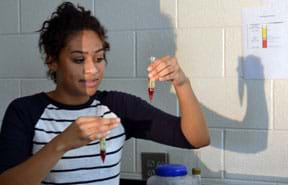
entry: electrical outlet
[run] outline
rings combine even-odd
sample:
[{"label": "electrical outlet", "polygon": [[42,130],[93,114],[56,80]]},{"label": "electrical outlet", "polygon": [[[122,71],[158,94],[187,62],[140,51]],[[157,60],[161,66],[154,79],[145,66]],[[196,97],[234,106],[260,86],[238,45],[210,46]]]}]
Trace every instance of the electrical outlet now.
[{"label": "electrical outlet", "polygon": [[143,152],[145,153],[141,153],[142,169],[142,176],[143,180],[146,180],[151,176],[155,174],[155,168],[158,167],[156,166],[162,164],[167,163],[169,162],[168,153],[149,153]]}]

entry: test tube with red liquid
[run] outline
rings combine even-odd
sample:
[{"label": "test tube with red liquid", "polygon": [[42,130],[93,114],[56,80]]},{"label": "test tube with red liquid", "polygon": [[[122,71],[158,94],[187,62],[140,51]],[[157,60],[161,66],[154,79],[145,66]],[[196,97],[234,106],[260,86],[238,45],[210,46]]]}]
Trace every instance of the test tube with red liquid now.
[{"label": "test tube with red liquid", "polygon": [[103,163],[104,163],[106,155],[106,140],[104,137],[100,139],[100,155]]},{"label": "test tube with red liquid", "polygon": [[[148,92],[150,103],[152,103],[153,95],[154,95],[155,85],[155,81],[150,79],[149,77],[148,79]],[[152,63],[157,59],[155,57],[150,57],[150,63]]]}]

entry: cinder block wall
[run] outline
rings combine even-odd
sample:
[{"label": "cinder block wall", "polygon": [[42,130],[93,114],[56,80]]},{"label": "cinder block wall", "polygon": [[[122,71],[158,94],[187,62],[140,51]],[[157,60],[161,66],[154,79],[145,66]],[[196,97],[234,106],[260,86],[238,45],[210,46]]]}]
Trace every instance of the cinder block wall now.
[{"label": "cinder block wall", "polygon": [[[288,92],[288,80],[244,80],[242,73],[241,9],[247,7],[258,7],[263,6],[262,0],[112,0],[72,0],[88,8],[99,18],[109,31],[109,38],[112,48],[108,56],[109,63],[106,73],[106,78],[103,82],[101,88],[121,90],[132,93],[147,100],[146,89],[146,69],[150,56],[176,55],[181,65],[191,81],[192,86],[201,103],[208,122],[211,136],[211,145],[200,150],[186,150],[169,147],[147,141],[133,140],[128,141],[124,149],[121,178],[141,179],[141,163],[140,158],[141,152],[167,152],[171,162],[184,164],[191,168],[197,166],[202,168],[203,184],[210,185],[220,184],[247,185],[281,185],[288,184],[288,126],[287,122],[288,102],[286,96]],[[42,91],[47,91],[54,87],[53,83],[45,78],[46,69],[40,57],[37,46],[38,35],[35,31],[61,1],[57,0],[1,0],[0,5],[0,101],[0,119],[2,120],[4,112],[9,102],[14,98]],[[175,94],[169,83],[157,83],[157,87],[154,105],[172,114],[178,114],[178,106]]]}]

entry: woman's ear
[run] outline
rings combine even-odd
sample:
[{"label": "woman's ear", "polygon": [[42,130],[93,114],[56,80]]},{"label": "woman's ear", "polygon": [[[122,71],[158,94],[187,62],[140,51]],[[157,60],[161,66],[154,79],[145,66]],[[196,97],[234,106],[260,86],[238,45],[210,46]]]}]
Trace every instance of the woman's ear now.
[{"label": "woman's ear", "polygon": [[53,71],[57,71],[58,65],[57,61],[52,57],[48,57],[47,59],[47,63],[49,70]]}]

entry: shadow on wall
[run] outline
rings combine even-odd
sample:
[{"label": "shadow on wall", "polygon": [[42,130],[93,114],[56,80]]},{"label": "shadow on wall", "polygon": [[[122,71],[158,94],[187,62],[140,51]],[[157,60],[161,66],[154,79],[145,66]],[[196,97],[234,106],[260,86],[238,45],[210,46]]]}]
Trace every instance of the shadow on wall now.
[{"label": "shadow on wall", "polygon": [[[223,150],[244,154],[256,154],[267,149],[269,122],[269,117],[264,86],[265,80],[261,79],[262,80],[248,80],[243,78],[242,69],[245,72],[244,60],[251,62],[258,68],[262,68],[262,78],[263,76],[263,67],[260,58],[251,55],[245,58],[241,57],[238,57],[238,61],[227,61],[230,62],[237,62],[238,66],[237,70],[238,74],[238,95],[241,103],[246,106],[246,113],[242,120],[235,120],[220,114],[213,110],[202,104],[206,117],[212,118],[208,123],[210,128],[219,128],[224,130],[231,129],[242,134],[238,134],[234,135],[230,133],[230,138],[234,136],[233,143],[229,144],[229,140],[225,139]],[[137,66],[147,65],[147,59],[151,54],[151,53],[157,57],[169,54],[170,55],[175,55],[177,47],[176,44],[176,35],[173,29],[175,27],[169,16],[161,13],[161,8],[158,1],[153,1],[153,7],[158,6],[160,11],[157,16],[161,17],[161,25],[167,25],[167,27],[161,28],[159,32],[157,30],[153,29],[149,35],[141,38],[136,37],[137,39]],[[243,179],[274,179],[281,181],[287,181],[287,178],[271,176],[272,177],[264,176],[260,176],[249,174],[234,174],[223,171],[213,171],[208,169],[202,161],[198,158],[199,162],[199,166],[203,166],[207,172],[208,176],[217,177],[220,172],[224,176],[228,174],[231,177]],[[243,103],[244,91],[247,95],[247,99]],[[141,71],[137,71],[137,75],[144,76]],[[211,147],[220,147],[211,142]],[[138,30],[137,35],[144,34]],[[155,100],[156,106],[158,101],[156,96]],[[167,89],[171,85],[167,83]],[[218,123],[216,127],[214,123]],[[246,130],[248,136],[246,138]],[[145,29],[145,34],[148,32]],[[137,69],[143,69],[143,67]],[[165,34],[160,34],[164,32]],[[243,132],[245,133],[243,137]]]},{"label": "shadow on wall", "polygon": [[[249,80],[242,78],[241,69],[245,72],[245,65],[244,61],[247,62],[253,63],[255,68],[262,69],[259,75],[259,79],[264,79],[264,72],[263,67],[261,63],[261,59],[258,57],[250,55],[245,58],[243,57],[238,57],[238,65],[237,69],[238,75],[238,94],[240,101],[241,105],[244,105],[243,101],[244,91],[246,90],[247,95],[246,106],[247,104],[246,111],[244,118],[240,121],[228,118],[210,109],[204,105],[202,105],[204,111],[206,116],[212,119],[208,126],[214,128],[216,127],[212,123],[216,123],[217,128],[252,129],[268,130],[269,121],[264,84],[265,80]],[[253,134],[253,132],[246,133],[250,136],[248,137],[241,137],[237,145],[226,143],[225,150],[233,151],[241,153],[256,153],[265,150],[267,146],[267,132],[261,132],[261,137],[260,135],[254,136],[248,134]],[[263,106],[259,106],[260,103]]]}]

